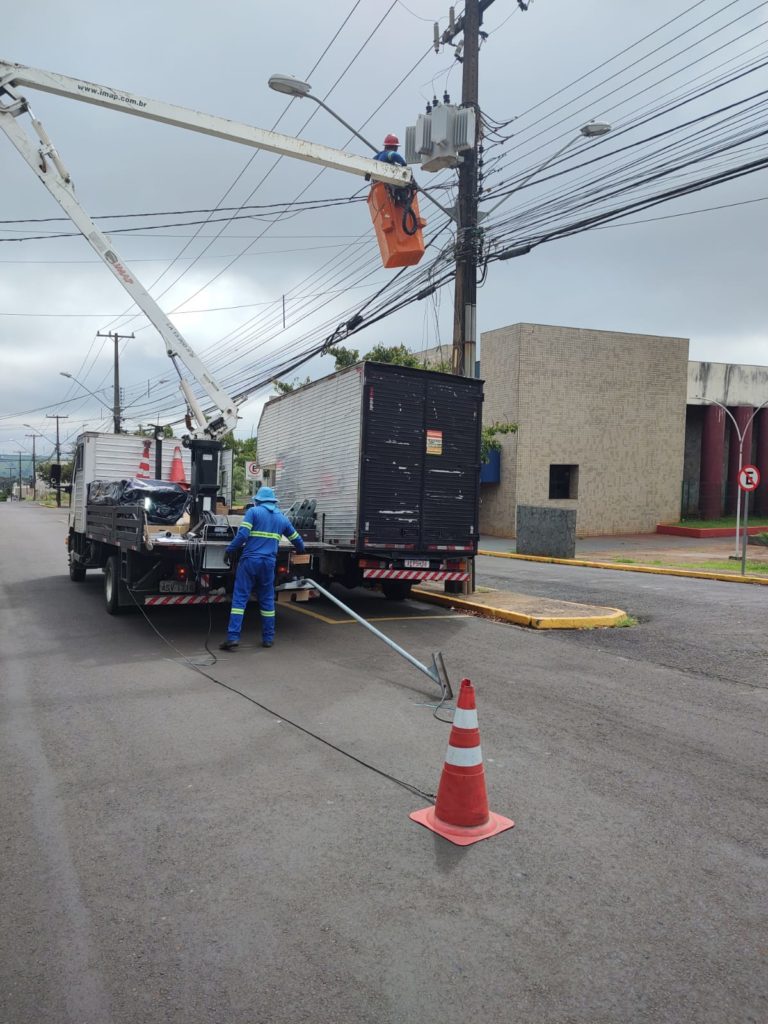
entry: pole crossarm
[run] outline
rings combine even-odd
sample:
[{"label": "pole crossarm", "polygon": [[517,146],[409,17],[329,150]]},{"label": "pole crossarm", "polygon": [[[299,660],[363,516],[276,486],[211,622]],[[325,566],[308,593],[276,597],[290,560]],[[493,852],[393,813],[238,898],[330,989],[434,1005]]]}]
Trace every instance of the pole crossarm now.
[{"label": "pole crossarm", "polygon": [[4,88],[22,86],[167,124],[327,167],[396,186],[412,183],[412,173],[409,168],[390,164],[260,128],[241,122],[137,95],[118,89],[48,71],[0,60],[0,93]]}]

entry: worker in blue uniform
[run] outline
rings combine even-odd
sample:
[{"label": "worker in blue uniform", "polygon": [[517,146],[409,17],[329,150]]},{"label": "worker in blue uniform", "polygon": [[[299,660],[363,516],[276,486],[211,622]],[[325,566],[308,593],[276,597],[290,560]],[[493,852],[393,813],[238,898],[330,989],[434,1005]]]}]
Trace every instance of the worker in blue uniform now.
[{"label": "worker in blue uniform", "polygon": [[382,150],[374,158],[374,159],[392,164],[405,166],[406,162],[403,156],[398,152],[399,144],[399,139],[395,135],[390,133],[385,137]]},{"label": "worker in blue uniform", "polygon": [[238,647],[245,609],[253,589],[257,590],[262,626],[262,646],[268,648],[273,645],[275,630],[275,573],[277,552],[281,536],[285,536],[301,554],[304,550],[304,542],[292,523],[279,509],[273,488],[262,486],[254,497],[254,505],[247,510],[236,535],[226,549],[228,563],[235,552],[242,550],[237,569],[228,628],[227,639],[219,645],[221,650],[232,651]]}]

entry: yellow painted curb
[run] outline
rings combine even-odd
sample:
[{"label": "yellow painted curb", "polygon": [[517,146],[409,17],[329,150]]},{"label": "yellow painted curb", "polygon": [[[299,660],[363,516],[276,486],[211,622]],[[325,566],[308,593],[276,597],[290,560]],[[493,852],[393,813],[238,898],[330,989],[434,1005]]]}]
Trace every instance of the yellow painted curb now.
[{"label": "yellow painted curb", "polygon": [[556,564],[645,573],[692,578],[763,585],[768,585],[768,577],[719,573],[710,573],[705,571],[676,569],[637,565],[629,565],[572,559],[562,559],[550,557],[508,553],[486,550],[478,550],[477,554],[485,556]]},{"label": "yellow painted curb", "polygon": [[610,614],[587,616],[557,616],[541,617],[476,603],[466,598],[413,588],[412,595],[428,602],[473,612],[482,616],[536,629],[582,629],[613,626],[626,617],[626,613],[619,609],[609,609]]}]

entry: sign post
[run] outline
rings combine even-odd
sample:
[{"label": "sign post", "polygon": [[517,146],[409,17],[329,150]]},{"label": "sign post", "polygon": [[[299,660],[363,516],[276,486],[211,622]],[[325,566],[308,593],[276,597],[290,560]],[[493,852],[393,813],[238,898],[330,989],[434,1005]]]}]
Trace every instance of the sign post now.
[{"label": "sign post", "polygon": [[738,479],[739,490],[745,492],[744,498],[742,552],[742,575],[746,574],[746,563],[748,536],[749,494],[757,489],[760,483],[760,471],[755,465],[747,465],[740,468]]}]

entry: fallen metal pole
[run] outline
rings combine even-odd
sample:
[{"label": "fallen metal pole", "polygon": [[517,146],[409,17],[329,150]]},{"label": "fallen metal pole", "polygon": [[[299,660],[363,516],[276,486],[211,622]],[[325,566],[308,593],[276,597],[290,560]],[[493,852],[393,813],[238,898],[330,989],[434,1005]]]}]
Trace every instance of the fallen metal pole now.
[{"label": "fallen metal pole", "polygon": [[323,595],[361,625],[371,632],[418,670],[429,677],[431,681],[439,687],[444,700],[452,700],[454,696],[445,668],[441,652],[432,655],[432,668],[422,663],[359,615],[314,580],[306,578],[302,581]]}]

